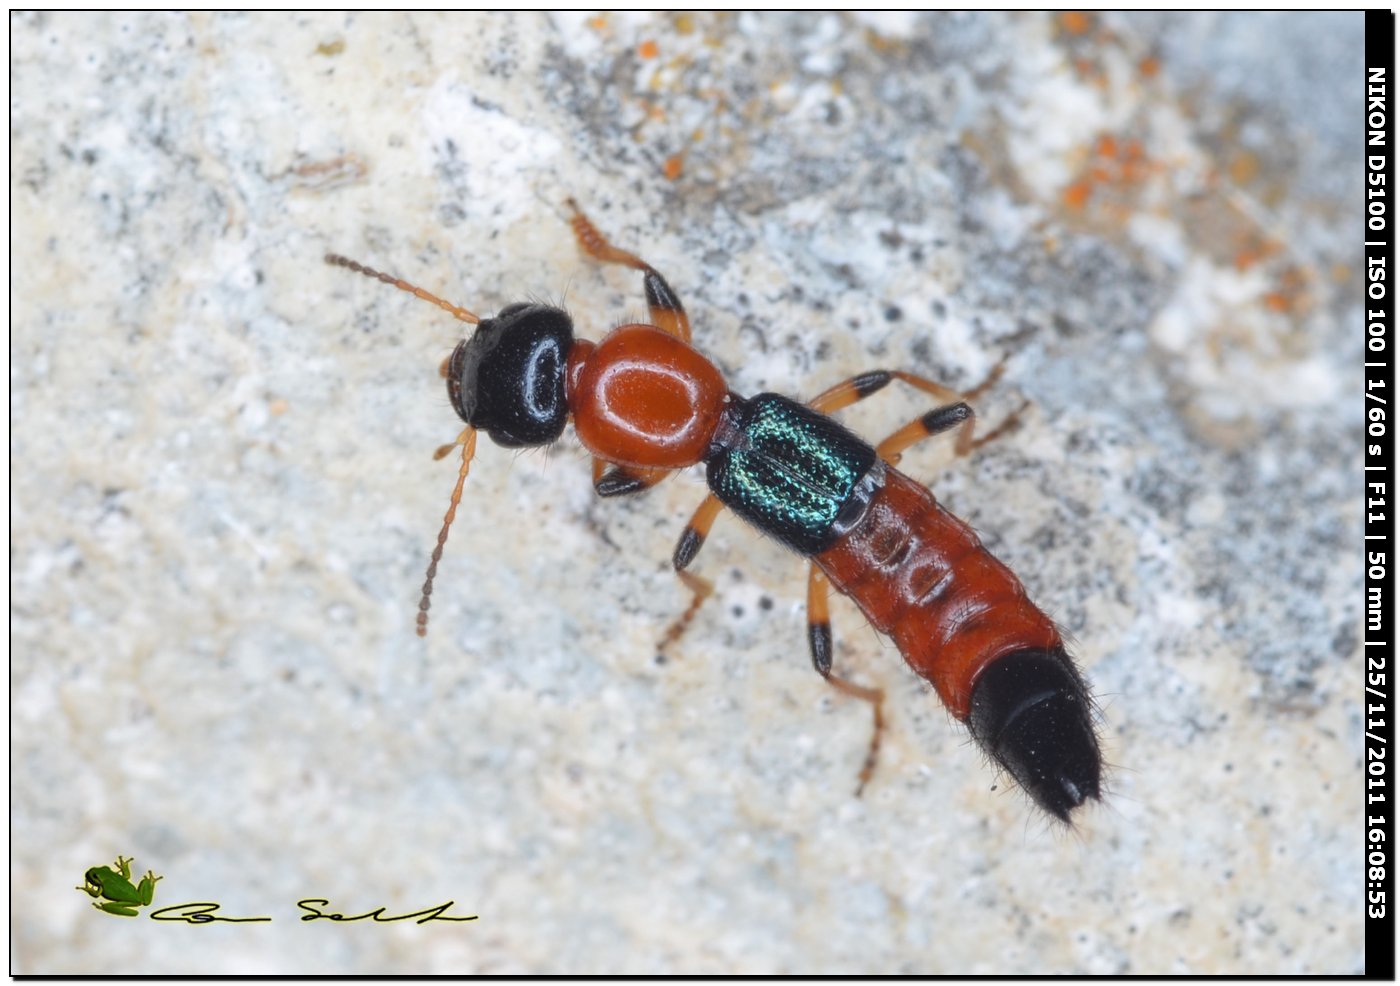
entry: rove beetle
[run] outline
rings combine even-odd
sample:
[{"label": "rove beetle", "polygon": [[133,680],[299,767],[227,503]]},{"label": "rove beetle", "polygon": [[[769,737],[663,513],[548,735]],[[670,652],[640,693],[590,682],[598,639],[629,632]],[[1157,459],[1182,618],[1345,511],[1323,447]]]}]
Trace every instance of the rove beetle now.
[{"label": "rove beetle", "polygon": [[[903,451],[927,437],[954,430],[958,455],[965,454],[1014,425],[1016,414],[982,438],[974,438],[974,414],[969,402],[998,379],[1001,367],[965,396],[910,372],[879,370],[860,374],[803,403],[772,392],[746,398],[729,390],[719,369],[692,346],[690,324],[681,302],[664,278],[640,257],[613,246],[570,199],[573,233],[589,256],[642,271],[651,324],[622,324],[596,343],[575,338],[571,317],[561,308],[536,302],[511,304],[487,320],[399,279],[331,253],[324,259],[410,292],[476,327],[441,366],[451,403],[466,425],[455,442],[436,451],[439,459],[462,447],[459,476],[427,570],[417,617],[417,633],[425,635],[433,581],[481,430],[504,448],[546,447],[560,438],[571,416],[580,443],[592,454],[594,490],[604,498],[644,491],[676,470],[704,463],[709,492],[681,534],[672,563],[695,598],[661,641],[662,649],[679,637],[712,586],[687,571],[720,511],[727,508],[809,560],[808,637],[813,665],[830,685],[872,706],[875,726],[856,794],[873,774],[883,726],[883,690],[854,684],[833,674],[828,599],[832,587],[851,598],[876,629],[892,638],[912,669],[931,683],[952,715],[967,725],[980,747],[1048,813],[1068,823],[1072,809],[1100,796],[1102,765],[1090,694],[1053,621],[1029,600],[1018,578],[983,546],[971,528],[939,505],[928,489],[895,469]],[[931,395],[939,404],[873,447],[827,415],[871,396],[896,379]]]}]

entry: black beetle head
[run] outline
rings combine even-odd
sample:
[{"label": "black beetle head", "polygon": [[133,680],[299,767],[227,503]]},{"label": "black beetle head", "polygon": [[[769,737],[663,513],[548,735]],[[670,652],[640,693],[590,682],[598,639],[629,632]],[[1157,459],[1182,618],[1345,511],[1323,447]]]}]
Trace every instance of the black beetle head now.
[{"label": "black beetle head", "polygon": [[573,342],[572,321],[566,312],[556,307],[530,302],[507,306],[493,318],[481,320],[474,334],[459,344],[448,361],[447,384],[449,397],[458,414],[472,427],[485,431],[495,443],[506,448],[549,445],[562,434],[568,415],[565,387],[568,354]]}]

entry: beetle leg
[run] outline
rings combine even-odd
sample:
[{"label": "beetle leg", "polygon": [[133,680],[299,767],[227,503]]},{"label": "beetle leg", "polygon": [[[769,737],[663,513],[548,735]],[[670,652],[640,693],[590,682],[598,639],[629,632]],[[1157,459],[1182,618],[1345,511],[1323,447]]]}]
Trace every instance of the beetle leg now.
[{"label": "beetle leg", "polygon": [[830,413],[854,404],[880,391],[893,380],[898,379],[942,401],[942,405],[903,426],[878,446],[877,453],[891,465],[897,464],[903,451],[924,439],[957,427],[956,454],[963,456],[1006,433],[1018,424],[1020,416],[1029,406],[1028,400],[988,433],[975,438],[975,415],[969,402],[990,389],[1003,374],[1005,363],[1004,358],[993,369],[986,379],[964,394],[920,376],[902,371],[872,371],[855,376],[823,392],[809,402],[809,406],[822,413]]},{"label": "beetle leg", "polygon": [[581,247],[591,256],[605,263],[615,263],[641,271],[644,278],[644,287],[650,316],[654,325],[687,343],[692,339],[688,317],[679,298],[660,273],[636,255],[614,247],[580,209],[571,197],[566,203],[573,213],[571,225]]},{"label": "beetle leg", "polygon": [[673,555],[673,566],[678,572],[688,567],[702,547],[718,515],[724,508],[722,503],[712,492],[701,503],[684,529]]},{"label": "beetle leg", "polygon": [[988,390],[1002,375],[1005,360],[1001,360],[983,382],[964,395],[922,377],[900,371],[893,372],[895,377],[947,403],[913,420],[893,434],[878,446],[877,451],[889,464],[897,464],[903,451],[925,438],[956,428],[955,454],[963,456],[1003,435],[1017,426],[1021,416],[1031,404],[1027,400],[984,435],[975,437],[976,417],[969,402]]},{"label": "beetle leg", "polygon": [[593,482],[596,493],[601,497],[610,497],[635,494],[650,488],[671,474],[673,470],[665,467],[651,468],[639,468],[616,466],[609,469],[606,460],[594,457],[593,462]]},{"label": "beetle leg", "polygon": [[855,796],[860,797],[873,773],[877,762],[884,726],[883,707],[884,693],[882,689],[860,686],[832,674],[833,641],[829,613],[829,581],[816,565],[811,564],[808,591],[808,635],[813,665],[828,683],[844,694],[871,703],[874,723],[870,744],[861,770]]},{"label": "beetle leg", "polygon": [[692,600],[680,617],[669,627],[657,645],[657,652],[664,655],[669,647],[682,636],[703,603],[713,592],[714,587],[712,582],[702,577],[686,571],[678,570],[676,575],[692,593]]}]

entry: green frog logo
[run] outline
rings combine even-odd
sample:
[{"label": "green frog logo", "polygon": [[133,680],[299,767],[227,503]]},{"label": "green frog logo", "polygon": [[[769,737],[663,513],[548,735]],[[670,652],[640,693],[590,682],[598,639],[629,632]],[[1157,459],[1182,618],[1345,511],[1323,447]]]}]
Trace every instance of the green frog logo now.
[{"label": "green frog logo", "polygon": [[137,886],[132,884],[131,858],[118,856],[114,868],[105,866],[91,868],[86,871],[84,884],[76,888],[95,898],[93,906],[108,913],[123,916],[138,916],[137,908],[151,904],[156,882],[162,878],[149,871]]}]

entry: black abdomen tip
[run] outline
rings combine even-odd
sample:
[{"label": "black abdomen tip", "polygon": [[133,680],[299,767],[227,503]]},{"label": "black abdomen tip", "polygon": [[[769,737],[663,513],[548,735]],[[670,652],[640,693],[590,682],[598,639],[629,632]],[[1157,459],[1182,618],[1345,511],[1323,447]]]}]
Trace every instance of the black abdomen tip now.
[{"label": "black abdomen tip", "polygon": [[996,660],[981,673],[973,687],[969,725],[977,742],[1004,769],[1009,772],[1044,810],[1068,823],[1071,811],[1091,798],[1099,799],[1102,761],[1092,721],[1091,704],[1085,683],[1062,648],[1017,651]]}]

